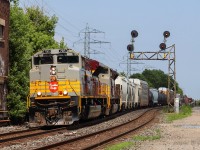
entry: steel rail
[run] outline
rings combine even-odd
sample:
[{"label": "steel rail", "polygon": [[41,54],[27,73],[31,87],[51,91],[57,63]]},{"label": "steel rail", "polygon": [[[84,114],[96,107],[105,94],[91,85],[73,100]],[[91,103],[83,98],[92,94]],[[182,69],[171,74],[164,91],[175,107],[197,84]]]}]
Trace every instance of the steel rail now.
[{"label": "steel rail", "polygon": [[155,117],[155,115],[152,117],[147,121],[141,125],[126,132],[120,134],[111,138],[104,140],[99,143],[88,146],[82,149],[85,150],[90,150],[98,147],[108,143],[114,140],[124,136],[131,133],[132,132],[137,130],[143,127],[152,121]]},{"label": "steel rail", "polygon": [[[81,140],[85,138],[87,138],[91,136],[93,136],[97,134],[100,134],[107,131],[115,129],[128,124],[131,122],[138,120],[138,119],[147,113],[152,110],[155,110],[153,109],[152,108],[147,110],[141,114],[136,118],[130,121],[123,124],[118,125],[114,127],[109,128],[99,131],[89,134],[81,136],[67,140],[52,144],[38,148],[34,149],[35,150],[39,150],[50,149],[64,145],[76,142],[77,141]],[[90,147],[92,148],[97,146],[98,145],[99,147],[99,142],[97,145],[93,145],[86,148],[86,149],[90,149]],[[124,135],[128,133],[126,133],[121,134]],[[146,124],[150,122],[149,120],[147,123],[144,124]]]},{"label": "steel rail", "polygon": [[[6,138],[4,139],[0,139],[0,143],[4,143],[9,141],[10,143],[10,141],[19,140],[26,138],[30,138],[31,137],[40,135],[49,133],[58,131],[66,129],[66,127],[62,127],[64,128],[55,129],[46,131],[42,131],[38,133],[39,132],[35,133],[22,135],[17,136],[13,137]],[[28,130],[27,132],[35,131],[39,130],[37,129],[33,130]],[[14,131],[14,135],[18,133],[24,133],[19,131],[17,131],[15,133]],[[13,133],[12,132],[8,134],[6,135],[12,135]]]}]

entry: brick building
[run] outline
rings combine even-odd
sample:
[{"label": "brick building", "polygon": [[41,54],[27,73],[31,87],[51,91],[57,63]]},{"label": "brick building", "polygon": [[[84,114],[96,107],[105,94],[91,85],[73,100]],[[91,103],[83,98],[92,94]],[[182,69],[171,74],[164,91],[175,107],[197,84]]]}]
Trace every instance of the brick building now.
[{"label": "brick building", "polygon": [[6,97],[7,93],[7,89],[6,80],[8,75],[9,61],[9,24],[10,8],[10,4],[9,0],[0,0],[0,122],[7,121],[4,119],[6,119],[8,115],[7,112]]}]

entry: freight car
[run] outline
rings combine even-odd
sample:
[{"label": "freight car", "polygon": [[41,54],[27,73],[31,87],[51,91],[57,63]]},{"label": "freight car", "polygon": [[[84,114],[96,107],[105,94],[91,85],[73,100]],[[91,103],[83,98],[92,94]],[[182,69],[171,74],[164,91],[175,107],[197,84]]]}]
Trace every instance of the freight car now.
[{"label": "freight car", "polygon": [[[150,88],[149,91],[149,103],[153,102],[152,103],[153,106],[162,105],[162,106],[170,104],[171,105],[175,104],[174,103],[174,92],[165,87],[160,87],[158,90],[154,88]],[[169,93],[169,102],[167,98],[167,97]]]},{"label": "freight car", "polygon": [[[174,105],[174,94],[173,90],[171,90],[165,87],[161,87],[158,89],[159,93],[164,94],[164,97],[166,98],[163,98],[168,100],[165,104],[165,102],[161,105],[171,104],[169,105]],[[169,96],[169,99],[167,99],[167,96]],[[163,95],[160,96],[163,97]]]},{"label": "freight car", "polygon": [[149,105],[148,88],[148,83],[139,79],[131,79],[133,78],[128,79],[127,77],[123,76],[119,75],[115,81],[116,87],[121,87],[119,88],[118,88],[120,93],[121,99],[120,98],[121,104],[121,106],[122,110],[131,109],[136,109],[141,107],[145,107]]},{"label": "freight car", "polygon": [[139,87],[139,104],[138,102],[139,107],[145,107],[149,105],[149,90],[148,83],[145,81],[140,80],[138,79],[134,79],[134,83],[138,85]]},{"label": "freight car", "polygon": [[117,77],[115,81],[115,84],[118,90],[119,94],[120,97],[121,95],[121,108],[122,110],[131,109],[133,106],[134,105],[133,102],[134,98],[133,100],[132,96],[134,93],[134,84],[131,84],[131,83],[128,78],[124,77],[126,76],[121,76],[121,75]]},{"label": "freight car", "polygon": [[158,97],[159,99],[159,94],[158,90],[154,88],[150,88],[149,94],[150,96],[150,101],[151,99],[152,106],[157,106],[158,104],[158,99],[159,101]]},{"label": "freight car", "polygon": [[71,49],[51,49],[49,50],[45,50],[38,52],[32,56],[32,67],[30,71],[30,93],[27,101],[27,105],[29,112],[29,123],[31,127],[35,126],[54,125],[68,125],[80,120],[85,120],[111,115],[119,111],[130,110],[149,106],[150,102],[149,94],[150,94],[147,82],[137,79],[129,79],[120,75],[114,70],[107,66],[97,61],[85,57]]}]

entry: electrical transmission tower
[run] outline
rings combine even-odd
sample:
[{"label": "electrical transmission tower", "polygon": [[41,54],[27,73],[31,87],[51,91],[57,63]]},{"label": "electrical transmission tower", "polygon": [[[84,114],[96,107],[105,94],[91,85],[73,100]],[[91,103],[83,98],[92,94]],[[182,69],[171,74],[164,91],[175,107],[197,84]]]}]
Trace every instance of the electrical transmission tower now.
[{"label": "electrical transmission tower", "polygon": [[132,60],[132,59],[129,58],[129,55],[127,55],[126,58],[126,60],[121,62],[120,64],[125,64],[127,66],[126,70],[127,68],[126,72],[127,72],[126,76],[129,78],[131,76],[131,72],[133,71],[137,71],[139,69],[133,68],[132,69],[132,64],[145,64],[143,63],[137,62]]},{"label": "electrical transmission tower", "polygon": [[101,52],[96,50],[92,50],[91,48],[91,44],[106,44],[111,42],[102,41],[93,39],[91,36],[91,34],[105,34],[105,33],[96,29],[93,29],[88,26],[88,25],[87,23],[86,28],[83,29],[79,34],[79,35],[84,34],[84,38],[78,41],[79,42],[83,41],[84,45],[84,56],[90,58],[90,54],[98,54],[103,52]]}]

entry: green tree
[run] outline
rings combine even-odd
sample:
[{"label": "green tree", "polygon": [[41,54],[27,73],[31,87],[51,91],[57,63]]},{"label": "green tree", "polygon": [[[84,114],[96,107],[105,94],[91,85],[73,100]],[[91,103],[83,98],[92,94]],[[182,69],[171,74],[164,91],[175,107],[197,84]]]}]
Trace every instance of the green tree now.
[{"label": "green tree", "polygon": [[33,6],[26,9],[26,15],[29,19],[33,28],[33,32],[29,35],[29,43],[31,44],[33,51],[33,53],[37,52],[40,50],[47,48],[59,48],[59,43],[54,40],[55,29],[58,19],[54,14],[52,17],[46,16],[42,10],[37,6]]},{"label": "green tree", "polygon": [[157,88],[161,87],[168,87],[168,75],[164,74],[164,72],[160,70],[151,70],[145,69],[142,73],[143,77],[144,75],[145,77],[150,84],[151,86],[152,87],[159,89]]},{"label": "green tree", "polygon": [[33,29],[28,18],[24,13],[22,9],[17,6],[17,4],[13,5],[11,5],[10,14],[10,34],[9,43],[10,51],[9,55],[10,61],[10,67],[8,87],[8,106],[11,119],[13,121],[19,120],[18,124],[19,123],[22,122],[23,117],[26,111],[25,99],[27,95],[28,87],[28,77],[29,65],[28,60],[30,57],[31,47],[29,43],[29,33],[31,33]]},{"label": "green tree", "polygon": [[60,40],[59,48],[62,49],[66,49],[67,47],[67,46],[64,41],[64,37],[63,36],[61,42]]},{"label": "green tree", "polygon": [[[158,89],[160,87],[168,87],[168,74],[165,74],[163,71],[159,70],[150,70],[146,69],[141,73],[143,74],[137,73],[138,74],[133,74],[129,77],[132,78],[137,78],[148,82],[149,87],[155,88]],[[176,85],[177,93],[178,93],[183,95],[183,91],[182,90],[179,86],[177,82]],[[173,87],[172,83],[174,83],[174,81],[171,77],[171,83],[170,87]],[[173,88],[172,90],[174,90]]]},{"label": "green tree", "polygon": [[147,81],[147,80],[143,74],[137,73],[135,74],[133,74],[129,77],[132,78],[136,78],[142,80]]},{"label": "green tree", "polygon": [[[33,7],[29,8],[25,11],[18,6],[18,1],[14,1],[14,3],[11,3],[10,14],[10,32],[9,43],[10,51],[9,55],[10,61],[10,69],[8,83],[8,96],[7,96],[9,112],[11,120],[17,123],[23,122],[24,117],[26,112],[26,99],[28,94],[29,88],[29,72],[31,64],[30,61],[31,55],[41,49],[46,48],[59,48],[59,43],[55,41],[53,37],[55,32],[55,26],[57,22],[57,18],[55,16],[51,17],[46,16],[38,7]],[[35,16],[38,19],[34,19]]]}]

